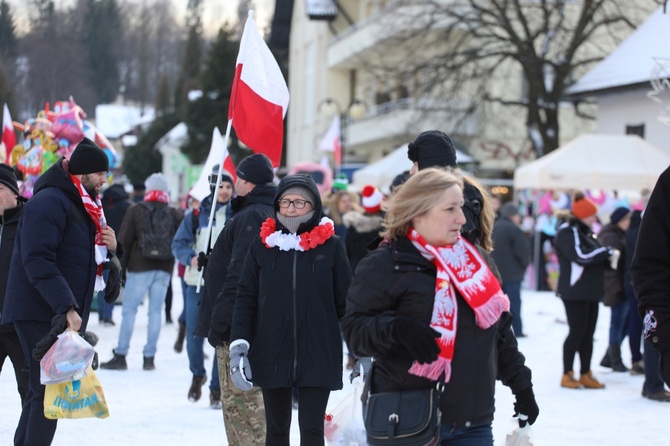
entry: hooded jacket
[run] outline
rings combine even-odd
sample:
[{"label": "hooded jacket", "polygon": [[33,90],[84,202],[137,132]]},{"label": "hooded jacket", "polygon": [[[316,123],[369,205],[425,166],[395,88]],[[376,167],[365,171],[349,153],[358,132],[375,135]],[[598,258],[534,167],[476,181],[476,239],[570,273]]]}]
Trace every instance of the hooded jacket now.
[{"label": "hooded jacket", "polygon": [[63,165],[63,157],[39,178],[34,187],[34,194],[25,206],[18,226],[14,252],[11,263],[2,319],[2,323],[25,320],[50,322],[54,315],[65,313],[74,306],[82,319],[81,332],[86,330],[94,289],[97,266],[95,261],[94,242],[96,227],[85,209],[80,196]]},{"label": "hooded jacket", "polygon": [[[262,388],[303,387],[317,387],[332,390],[342,389],[342,342],[338,321],[344,315],[346,294],[352,275],[343,244],[339,237],[332,235],[323,243],[306,251],[289,250],[284,252],[277,247],[267,248],[258,235],[253,241],[241,272],[235,304],[230,340],[244,339],[250,343],[249,357],[254,383]],[[297,235],[311,230],[319,224],[322,216],[322,204],[314,181],[308,175],[291,175],[281,180],[274,201],[275,215],[279,211],[278,200],[288,188],[296,186],[307,188],[317,197],[312,218],[298,227]],[[277,230],[287,233],[286,229],[277,221]]]},{"label": "hooded jacket", "polygon": [[[372,356],[374,360],[369,383],[371,393],[399,390],[413,390],[434,387],[435,382],[408,373],[414,358],[399,342],[392,332],[396,317],[412,318],[429,324],[432,316],[437,271],[433,263],[424,258],[409,240],[403,237],[389,243],[384,243],[361,261],[348,293],[346,314],[342,321],[342,329],[346,343],[355,355],[363,357]],[[493,420],[495,385],[496,379],[500,380],[516,394],[522,390],[532,387],[531,372],[524,364],[525,358],[518,350],[517,342],[511,330],[512,315],[506,311],[493,326],[483,330],[476,325],[474,312],[457,291],[458,316],[456,341],[450,381],[446,385],[441,401],[442,424],[459,428],[489,424]],[[492,262],[486,253],[480,249],[480,253],[496,273]]]},{"label": "hooded jacket", "polygon": [[132,204],[129,198],[129,194],[125,190],[123,186],[119,184],[114,184],[103,192],[101,201],[107,223],[115,232],[119,231],[124,217],[127,210]]},{"label": "hooded jacket", "polygon": [[275,185],[271,184],[257,185],[246,195],[236,197],[231,201],[231,206],[234,210],[214,244],[204,275],[205,280],[204,291],[200,306],[200,315],[195,335],[209,337],[210,328],[222,334],[224,339],[229,340],[230,330],[240,272],[250,245],[259,232],[262,222],[274,215],[273,206],[273,200],[277,189]]},{"label": "hooded jacket", "polygon": [[560,271],[557,289],[557,296],[565,300],[600,301],[603,296],[603,275],[611,252],[609,248],[601,246],[591,228],[575,217],[571,216],[559,226],[558,231],[554,239],[554,244],[559,262]]},{"label": "hooded jacket", "polygon": [[10,268],[12,255],[17,232],[18,223],[26,202],[24,197],[18,196],[17,205],[15,208],[5,210],[4,215],[0,217],[0,316],[1,318],[4,303]]}]

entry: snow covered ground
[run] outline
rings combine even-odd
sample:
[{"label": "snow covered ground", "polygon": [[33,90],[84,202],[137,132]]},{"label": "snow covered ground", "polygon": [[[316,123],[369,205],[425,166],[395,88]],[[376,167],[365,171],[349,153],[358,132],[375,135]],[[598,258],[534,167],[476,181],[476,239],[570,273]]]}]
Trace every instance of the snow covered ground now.
[{"label": "snow covered ground", "polygon": [[[532,430],[535,445],[612,445],[665,444],[670,434],[665,422],[670,414],[670,403],[654,402],[640,397],[644,377],[614,372],[601,368],[598,364],[607,346],[607,331],[609,323],[609,309],[602,306],[596,333],[593,371],[608,386],[603,390],[569,390],[560,387],[562,344],[567,332],[562,302],[550,293],[524,290],[522,295],[525,338],[518,340],[534,375],[534,387],[541,413]],[[227,445],[221,412],[210,408],[208,402],[208,389],[203,387],[203,398],[195,404],[186,399],[191,379],[185,350],[180,354],[174,353],[173,346],[176,336],[176,325],[164,325],[159,342],[155,371],[142,371],[142,349],[146,334],[146,306],[141,306],[139,312],[128,358],[129,371],[98,370],[97,374],[104,388],[111,415],[106,419],[60,420],[53,445],[67,446],[85,441],[101,446],[158,444],[163,446],[193,444],[201,446]],[[0,445],[10,445],[20,412],[20,405],[11,363],[6,359],[0,378]],[[503,445],[506,434],[514,429],[515,421],[511,418],[514,398],[508,388],[499,384],[493,429],[496,446]],[[101,336],[97,348],[101,361],[107,361],[116,342],[121,318],[121,306],[116,306],[114,316],[116,327],[99,326],[95,313],[88,328]],[[182,306],[179,282],[174,281],[173,319],[177,318]],[[335,404],[352,387],[345,378],[345,390],[331,394],[331,404]],[[292,430],[292,444],[299,445],[296,413]],[[625,364],[631,365],[626,343],[623,348]],[[207,344],[209,358],[213,358],[213,349]]]}]

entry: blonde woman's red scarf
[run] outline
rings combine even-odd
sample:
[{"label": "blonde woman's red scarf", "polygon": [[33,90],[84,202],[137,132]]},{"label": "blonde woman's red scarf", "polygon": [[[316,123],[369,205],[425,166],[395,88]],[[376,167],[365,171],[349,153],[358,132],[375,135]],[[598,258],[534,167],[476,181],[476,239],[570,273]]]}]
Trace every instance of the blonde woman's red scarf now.
[{"label": "blonde woman's red scarf", "polygon": [[430,326],[442,335],[438,340],[440,351],[437,361],[427,364],[420,364],[416,361],[412,364],[409,373],[436,381],[445,373],[445,382],[449,382],[457,331],[457,313],[456,289],[474,311],[477,326],[482,329],[490,328],[510,306],[509,298],[504,294],[497,279],[475,247],[461,236],[454,245],[436,247],[428,244],[416,230],[411,227],[407,235],[424,257],[433,262],[437,269],[435,295]]},{"label": "blonde woman's red scarf", "polygon": [[101,203],[98,197],[92,198],[79,179],[68,172],[70,178],[80,195],[83,204],[89,216],[96,226],[95,245],[95,258],[97,266],[96,277],[96,281],[94,291],[99,291],[105,289],[105,283],[102,275],[103,263],[107,262],[107,246],[102,241],[102,230],[107,227],[106,221]]}]

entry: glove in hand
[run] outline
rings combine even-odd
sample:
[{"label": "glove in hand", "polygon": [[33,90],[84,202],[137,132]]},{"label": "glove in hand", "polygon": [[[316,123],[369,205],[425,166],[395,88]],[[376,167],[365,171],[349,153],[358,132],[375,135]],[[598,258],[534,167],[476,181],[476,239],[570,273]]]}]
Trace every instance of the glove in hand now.
[{"label": "glove in hand", "polygon": [[115,302],[120,295],[120,291],[125,282],[125,277],[123,273],[121,264],[117,256],[115,254],[110,257],[109,261],[105,263],[105,267],[109,269],[109,273],[104,292],[104,299],[106,303],[110,304]]},{"label": "glove in hand", "polygon": [[536,402],[532,388],[521,390],[516,396],[516,401],[514,405],[515,415],[519,418],[518,422],[520,427],[524,427],[527,423],[531,425],[535,422],[539,414],[539,408]]},{"label": "glove in hand", "polygon": [[225,338],[223,333],[216,330],[210,327],[207,338],[209,343],[214,347],[223,347],[227,341]]},{"label": "glove in hand", "polygon": [[53,317],[51,324],[52,328],[50,330],[36,345],[32,351],[32,356],[35,361],[40,362],[43,357],[46,353],[56,341],[59,335],[63,333],[67,327],[67,318],[66,314],[58,314]]},{"label": "glove in hand", "polygon": [[403,317],[397,317],[393,323],[392,333],[395,339],[406,348],[420,364],[430,363],[436,360],[440,351],[440,347],[437,343],[436,338],[440,337],[439,333],[427,324],[411,318]]},{"label": "glove in hand", "polygon": [[207,266],[208,260],[208,256],[203,252],[199,252],[198,255],[197,259],[197,263],[198,267],[197,266],[198,271],[200,271]]},{"label": "glove in hand", "polygon": [[660,372],[664,382],[670,387],[670,350],[667,350],[660,355],[659,364],[660,362]]},{"label": "glove in hand", "polygon": [[252,390],[253,384],[250,380],[252,379],[252,374],[248,357],[248,353],[249,347],[247,341],[237,340],[232,343],[230,349],[230,371],[233,384],[239,389],[245,391]]},{"label": "glove in hand", "polygon": [[372,362],[372,357],[364,357],[362,358],[356,358],[352,371],[349,376],[350,382],[352,384],[353,380],[361,375],[361,367],[363,371],[363,381],[366,381]]}]

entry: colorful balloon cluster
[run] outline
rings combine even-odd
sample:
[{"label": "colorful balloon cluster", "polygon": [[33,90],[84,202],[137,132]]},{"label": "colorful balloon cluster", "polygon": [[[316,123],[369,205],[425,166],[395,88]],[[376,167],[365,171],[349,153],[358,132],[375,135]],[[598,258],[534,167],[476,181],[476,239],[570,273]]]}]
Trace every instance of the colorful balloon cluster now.
[{"label": "colorful balloon cluster", "polygon": [[37,178],[62,157],[68,159],[76,146],[84,137],[88,137],[104,150],[109,159],[110,170],[116,167],[118,160],[116,151],[108,140],[93,124],[86,120],[86,113],[78,106],[70,96],[69,101],[59,101],[55,103],[52,112],[47,102],[44,109],[38,113],[36,118],[27,120],[24,125],[14,123],[15,128],[23,133],[23,141],[13,147],[8,163],[18,169],[23,175],[23,181],[21,187],[21,194],[28,198],[32,195],[33,188]]}]

